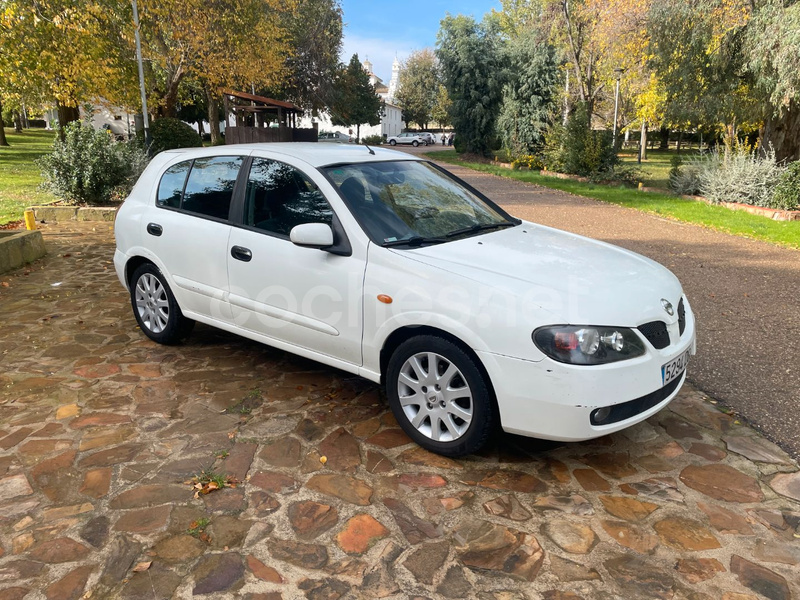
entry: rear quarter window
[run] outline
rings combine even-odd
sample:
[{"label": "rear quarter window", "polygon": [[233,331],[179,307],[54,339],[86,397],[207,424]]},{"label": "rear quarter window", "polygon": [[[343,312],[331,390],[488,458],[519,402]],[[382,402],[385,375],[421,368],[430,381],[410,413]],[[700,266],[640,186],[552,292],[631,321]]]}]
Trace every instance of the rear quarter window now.
[{"label": "rear quarter window", "polygon": [[191,167],[192,161],[185,161],[172,166],[165,171],[159,184],[157,198],[157,205],[162,207],[179,208],[187,176]]}]

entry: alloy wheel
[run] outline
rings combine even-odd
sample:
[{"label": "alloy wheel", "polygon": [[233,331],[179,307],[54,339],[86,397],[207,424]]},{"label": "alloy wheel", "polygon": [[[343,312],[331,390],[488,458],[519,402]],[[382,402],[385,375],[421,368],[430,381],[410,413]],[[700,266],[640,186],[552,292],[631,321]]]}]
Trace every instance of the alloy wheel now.
[{"label": "alloy wheel", "polygon": [[458,368],[445,357],[433,352],[421,352],[413,355],[406,360],[400,371],[397,384],[400,405],[409,422],[420,433],[433,441],[442,442],[449,442],[457,440],[465,434],[469,427],[473,416],[473,402],[472,393],[466,379]]},{"label": "alloy wheel", "polygon": [[166,288],[156,276],[150,273],[144,273],[138,279],[135,289],[135,302],[137,311],[142,323],[151,332],[157,334],[164,331],[169,321],[169,303]]}]

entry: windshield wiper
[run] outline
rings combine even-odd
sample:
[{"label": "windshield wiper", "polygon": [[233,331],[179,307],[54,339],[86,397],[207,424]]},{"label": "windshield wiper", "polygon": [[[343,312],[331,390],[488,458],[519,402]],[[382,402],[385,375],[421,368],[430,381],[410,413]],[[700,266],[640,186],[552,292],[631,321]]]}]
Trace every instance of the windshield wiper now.
[{"label": "windshield wiper", "polygon": [[507,221],[502,221],[504,222],[485,224],[478,224],[468,227],[452,231],[446,234],[446,237],[449,238],[464,234],[475,233],[488,230],[507,227],[516,226],[518,223]]},{"label": "windshield wiper", "polygon": [[415,236],[408,238],[389,241],[382,243],[381,246],[388,247],[407,245],[413,247],[418,247],[424,244],[437,244],[447,242],[447,239],[439,237],[430,237]]}]

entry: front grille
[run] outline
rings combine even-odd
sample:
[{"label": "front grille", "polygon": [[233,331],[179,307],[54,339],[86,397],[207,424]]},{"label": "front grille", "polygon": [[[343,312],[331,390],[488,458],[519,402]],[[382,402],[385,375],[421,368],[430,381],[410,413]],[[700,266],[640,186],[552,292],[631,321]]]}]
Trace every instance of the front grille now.
[{"label": "front grille", "polygon": [[590,421],[592,425],[606,425],[623,421],[633,417],[646,411],[661,403],[677,389],[684,379],[685,374],[678,377],[658,390],[634,400],[612,406],[609,415],[605,418],[601,420],[596,420],[593,412],[590,417]]},{"label": "front grille", "polygon": [[678,313],[679,331],[681,336],[683,335],[686,325],[686,319],[684,302],[682,297],[678,305]]},{"label": "front grille", "polygon": [[666,324],[661,321],[654,321],[652,322],[646,323],[638,327],[639,330],[652,345],[657,349],[663,349],[670,345],[670,339]]}]

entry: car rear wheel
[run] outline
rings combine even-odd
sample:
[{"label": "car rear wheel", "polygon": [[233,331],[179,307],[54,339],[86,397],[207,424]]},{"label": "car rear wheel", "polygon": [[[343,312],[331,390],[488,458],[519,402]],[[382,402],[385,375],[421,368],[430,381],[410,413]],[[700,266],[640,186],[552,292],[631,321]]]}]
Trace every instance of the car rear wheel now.
[{"label": "car rear wheel", "polygon": [[410,339],[400,345],[391,356],[387,369],[386,391],[393,414],[407,435],[425,449],[445,456],[456,457],[476,452],[485,444],[494,429],[496,418],[495,403],[487,381],[474,359],[458,346],[445,339],[434,336],[419,336]]},{"label": "car rear wheel", "polygon": [[391,146],[395,146],[397,142],[393,139],[394,140],[390,140],[389,143]]},{"label": "car rear wheel", "polygon": [[142,331],[151,339],[162,344],[175,344],[189,335],[194,325],[194,321],[184,317],[172,292],[164,276],[156,266],[150,263],[145,263],[137,268],[131,278],[130,292],[133,311],[138,324]]},{"label": "car rear wheel", "polygon": [[419,144],[420,143],[416,140],[415,140],[413,141],[412,142],[412,146],[417,147]]}]

